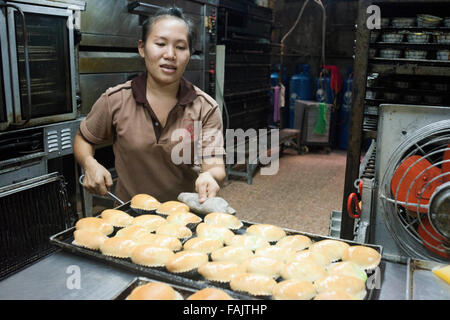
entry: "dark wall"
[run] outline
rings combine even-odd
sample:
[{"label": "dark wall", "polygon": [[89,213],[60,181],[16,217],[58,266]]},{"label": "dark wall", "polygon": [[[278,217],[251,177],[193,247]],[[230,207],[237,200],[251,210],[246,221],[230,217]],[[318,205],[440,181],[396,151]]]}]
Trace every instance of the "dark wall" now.
[{"label": "dark wall", "polygon": [[[352,0],[322,0],[327,12],[326,27],[325,64],[338,65],[343,81],[346,76],[348,68],[353,66],[353,62],[355,31],[355,24],[357,16],[358,1]],[[314,1],[310,0],[305,9],[300,22],[295,29],[285,41],[285,55],[282,62],[287,68],[289,77],[292,75],[296,64],[308,63],[311,67],[311,74],[314,80],[318,77],[321,60],[322,20],[322,10]],[[279,44],[282,38],[294,24],[299,14],[304,2],[303,0],[276,0],[274,10],[274,28],[271,41],[275,44]],[[274,44],[273,50],[272,63],[280,63],[280,47]],[[314,81],[313,89],[315,93],[315,81]]]}]

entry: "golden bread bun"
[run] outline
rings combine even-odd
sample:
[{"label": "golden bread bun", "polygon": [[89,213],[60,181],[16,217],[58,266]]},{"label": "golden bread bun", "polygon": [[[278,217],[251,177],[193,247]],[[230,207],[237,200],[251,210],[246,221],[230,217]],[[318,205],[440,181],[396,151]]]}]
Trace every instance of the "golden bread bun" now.
[{"label": "golden bread bun", "polygon": [[254,256],[242,262],[243,267],[244,266],[247,273],[261,274],[275,278],[279,276],[285,264],[276,259],[260,256]]},{"label": "golden bread bun", "polygon": [[216,225],[230,229],[235,230],[240,228],[244,225],[243,224],[238,218],[233,215],[225,213],[217,212],[214,212],[207,214],[204,219],[205,223],[210,224]]},{"label": "golden bread bun", "polygon": [[211,253],[211,259],[214,261],[226,261],[240,263],[248,258],[254,256],[253,251],[250,249],[243,247],[235,247],[227,246],[216,250]]},{"label": "golden bread bun", "polygon": [[132,240],[136,240],[148,234],[149,234],[149,232],[146,228],[141,226],[132,225],[127,227],[123,228],[118,231],[117,232],[115,236],[117,237],[124,238]]},{"label": "golden bread bun", "polygon": [[327,269],[329,275],[342,275],[353,276],[359,278],[363,281],[365,282],[367,279],[367,275],[365,272],[360,266],[353,262],[349,261],[342,261],[344,262],[340,262],[334,263],[328,266]]},{"label": "golden bread bun", "polygon": [[131,225],[133,221],[133,217],[123,211],[114,209],[105,209],[107,210],[103,210],[101,214],[101,218],[115,227],[125,227]]},{"label": "golden bread bun", "polygon": [[114,232],[114,228],[111,224],[100,218],[94,217],[87,217],[85,218],[79,219],[75,225],[76,230],[84,229],[87,230],[95,231],[99,231],[105,235],[108,235]]},{"label": "golden bread bun", "polygon": [[259,295],[263,295],[268,296],[272,295],[273,289],[277,283],[273,278],[265,275],[257,274],[244,273],[244,274],[237,275],[231,279],[230,284],[231,289],[237,291],[245,292],[255,296]]},{"label": "golden bread bun", "polygon": [[166,248],[156,247],[146,244],[140,244],[142,245],[137,245],[131,254],[131,260],[135,263],[141,265],[152,267],[161,267],[165,266],[166,262],[172,258],[174,254],[172,250]]},{"label": "golden bread bun", "polygon": [[277,241],[286,236],[286,234],[284,230],[277,226],[276,226],[269,224],[256,224],[247,228],[245,234],[248,235],[258,236],[270,242],[275,241]]},{"label": "golden bread bun", "polygon": [[314,300],[356,300],[356,298],[343,291],[329,290],[331,291],[324,291],[318,294],[314,297]]},{"label": "golden bread bun", "polygon": [[234,237],[234,233],[230,230],[228,228],[222,227],[216,225],[203,223],[200,223],[196,228],[196,232],[199,237],[207,238],[216,239],[220,240],[223,243],[227,243]]},{"label": "golden bread bun", "polygon": [[330,275],[317,280],[314,282],[317,292],[320,293],[326,291],[342,291],[358,299],[364,299],[365,295],[366,295],[365,284],[361,279],[352,276],[342,275]]},{"label": "golden bread bun", "polygon": [[324,254],[332,262],[342,259],[343,256],[347,250],[350,246],[346,243],[342,241],[330,239],[326,239],[313,243],[309,248],[310,251],[317,252]]},{"label": "golden bread bun", "polygon": [[166,284],[157,282],[151,282],[144,285],[139,286],[132,290],[131,294],[127,298],[127,300],[183,300],[182,296],[170,286]]},{"label": "golden bread bun", "polygon": [[181,251],[176,253],[175,253],[173,257],[166,263],[166,267],[168,271],[175,273],[180,273],[190,271],[196,269],[200,266],[208,262],[208,258],[207,254],[195,251]]},{"label": "golden bread bun", "polygon": [[226,242],[227,245],[232,246],[244,247],[249,249],[252,250],[256,250],[260,248],[269,247],[270,243],[266,240],[260,237],[251,235],[247,235],[243,234],[245,235],[234,235],[230,240]]},{"label": "golden bread bun", "polygon": [[180,250],[182,248],[182,244],[180,240],[178,238],[171,236],[155,234],[148,234],[136,240],[137,244],[148,244],[157,247],[166,248],[171,250],[174,251]]},{"label": "golden bread bun", "polygon": [[165,235],[175,237],[179,239],[183,239],[188,238],[192,236],[192,231],[188,228],[185,226],[168,223],[160,225],[156,230],[155,233],[158,235]]},{"label": "golden bread bun", "polygon": [[315,252],[308,249],[306,250],[300,251],[295,253],[287,262],[300,261],[307,260],[311,260],[323,267],[326,268],[331,262],[329,258],[323,254],[319,252]]},{"label": "golden bread bun", "polygon": [[354,246],[350,246],[345,252],[342,258],[343,261],[349,261],[353,262],[357,264],[362,268],[366,270],[371,270],[376,268],[380,264],[381,260],[381,256],[379,252],[372,248],[365,246],[358,245]]},{"label": "golden bread bun", "polygon": [[138,194],[134,196],[133,196],[130,203],[130,207],[135,209],[146,210],[151,211],[156,209],[159,207],[160,203],[157,199],[147,194]]},{"label": "golden bread bun", "polygon": [[292,279],[290,280],[285,280],[276,284],[273,290],[273,298],[276,300],[309,300],[313,298],[316,294],[316,290],[312,282],[301,280]]},{"label": "golden bread bun", "polygon": [[292,249],[296,251],[300,251],[305,249],[309,247],[312,243],[311,239],[309,237],[302,235],[289,235],[284,237],[277,241],[276,246],[282,247],[285,248],[287,247]]},{"label": "golden bread bun", "polygon": [[166,219],[158,215],[149,214],[146,214],[135,217],[133,220],[132,225],[141,226],[146,228],[149,232],[153,232],[161,225],[167,223]]},{"label": "golden bread bun", "polygon": [[198,291],[187,298],[187,300],[232,300],[234,299],[230,296],[223,290],[215,288],[205,288],[203,289]]},{"label": "golden bread bun", "polygon": [[172,213],[166,218],[167,222],[174,224],[185,226],[188,224],[193,223],[198,223],[202,221],[202,219],[198,216],[190,212],[175,212],[173,213]]},{"label": "golden bread bun", "polygon": [[294,261],[286,264],[281,272],[281,276],[286,280],[293,279],[308,281],[312,282],[323,277],[327,276],[327,271],[322,267],[316,263],[310,260],[306,260],[300,261]]},{"label": "golden bread bun", "polygon": [[75,230],[74,233],[74,239],[73,244],[79,246],[95,250],[99,250],[101,246],[101,245],[109,238],[102,233],[103,232],[93,230],[85,229],[81,229],[79,230]]},{"label": "golden bread bun", "polygon": [[172,213],[181,211],[188,212],[190,210],[189,206],[181,202],[177,201],[168,201],[161,203],[161,204],[156,210],[157,214],[169,215]]},{"label": "golden bread bun", "polygon": [[211,281],[225,282],[229,282],[234,276],[245,273],[245,267],[240,264],[232,262],[216,261],[208,262],[202,265],[198,269],[198,273],[202,275],[205,278]]},{"label": "golden bread bun", "polygon": [[132,252],[137,245],[134,241],[129,239],[116,237],[106,239],[100,247],[102,254],[105,255],[120,258],[129,258]]},{"label": "golden bread bun", "polygon": [[223,247],[223,243],[220,240],[216,239],[212,239],[199,237],[195,237],[186,241],[183,246],[185,250],[190,250],[197,251],[205,253],[210,253],[218,249]]},{"label": "golden bread bun", "polygon": [[288,247],[270,246],[267,247],[259,248],[255,250],[255,256],[261,256],[276,259],[283,262],[287,262],[289,260],[294,256],[295,252],[294,250]]}]

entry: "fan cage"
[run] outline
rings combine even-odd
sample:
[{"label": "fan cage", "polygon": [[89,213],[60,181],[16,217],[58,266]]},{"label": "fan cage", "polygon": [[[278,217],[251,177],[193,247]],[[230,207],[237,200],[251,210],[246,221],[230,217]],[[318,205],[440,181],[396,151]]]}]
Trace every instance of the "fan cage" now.
[{"label": "fan cage", "polygon": [[[388,163],[386,171],[380,184],[380,197],[387,226],[397,243],[410,255],[425,259],[430,259],[442,261],[445,255],[450,256],[450,239],[443,234],[433,223],[432,214],[429,209],[431,204],[427,202],[431,199],[423,196],[436,182],[444,181],[444,177],[449,176],[450,172],[442,172],[425,183],[417,196],[417,203],[409,201],[411,193],[418,191],[413,189],[416,182],[421,179],[434,168],[440,167],[445,163],[450,162],[450,159],[443,159],[444,152],[450,149],[450,120],[444,120],[419,129],[416,134],[403,142],[395,149]],[[428,161],[431,165],[422,170],[410,183],[404,201],[398,200],[400,187],[408,174],[414,166],[424,160]],[[391,181],[396,170],[404,160],[411,156],[420,156],[417,160],[410,164],[401,177],[394,194],[391,187]],[[424,225],[425,219],[429,219],[431,230]],[[418,231],[419,227],[428,237],[421,236]]]}]

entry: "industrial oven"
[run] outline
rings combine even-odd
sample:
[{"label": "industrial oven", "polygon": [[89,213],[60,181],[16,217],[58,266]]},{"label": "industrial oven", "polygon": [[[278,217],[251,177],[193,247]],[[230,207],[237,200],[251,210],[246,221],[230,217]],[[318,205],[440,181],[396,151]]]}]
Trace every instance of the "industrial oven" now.
[{"label": "industrial oven", "polygon": [[64,1],[26,0],[22,1],[0,1],[0,49],[1,54],[0,97],[0,165],[1,257],[0,278],[40,258],[52,250],[47,238],[55,231],[69,225],[75,219],[76,205],[75,182],[75,167],[72,145],[74,137],[81,121],[78,117],[78,98],[79,90],[77,58],[78,32],[80,13],[85,7],[84,2],[75,0]]},{"label": "industrial oven", "polygon": [[[441,263],[448,263],[450,259],[450,97],[447,87],[450,79],[450,60],[441,53],[450,51],[450,42],[445,39],[450,35],[450,19],[443,16],[443,12],[449,12],[450,1],[404,1],[360,1],[359,9],[353,94],[354,99],[351,114],[351,124],[340,235],[345,238],[353,238],[366,243],[376,243],[383,246],[385,259],[413,265],[415,260],[429,260]],[[370,5],[378,5],[381,13],[381,29],[369,28],[365,25],[368,17],[367,9]],[[355,211],[356,206],[361,212]]]}]

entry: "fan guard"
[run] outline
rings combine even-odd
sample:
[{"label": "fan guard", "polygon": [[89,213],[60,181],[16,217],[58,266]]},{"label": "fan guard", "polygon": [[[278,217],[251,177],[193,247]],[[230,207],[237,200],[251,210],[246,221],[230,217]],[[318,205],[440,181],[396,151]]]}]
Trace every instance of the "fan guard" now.
[{"label": "fan guard", "polygon": [[387,227],[396,242],[409,256],[421,259],[433,260],[447,263],[450,259],[450,136],[450,120],[442,120],[428,125],[416,131],[393,151],[379,185],[379,196],[383,208],[382,212]]}]

